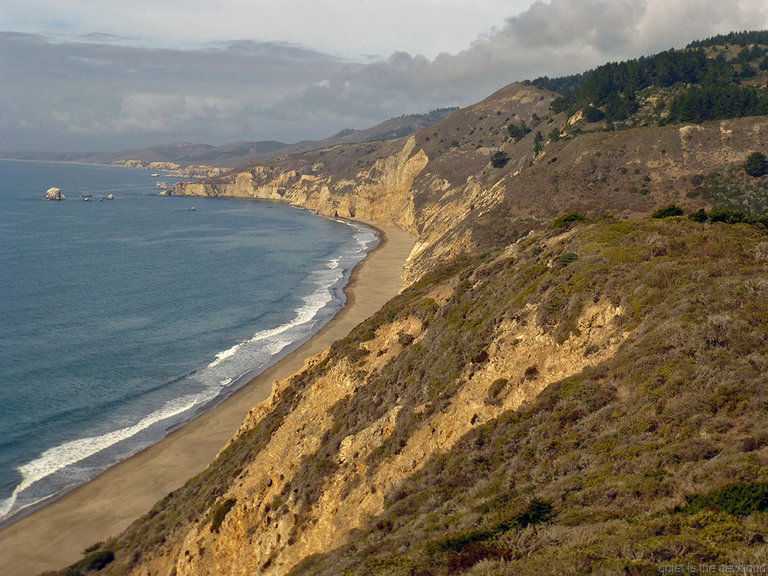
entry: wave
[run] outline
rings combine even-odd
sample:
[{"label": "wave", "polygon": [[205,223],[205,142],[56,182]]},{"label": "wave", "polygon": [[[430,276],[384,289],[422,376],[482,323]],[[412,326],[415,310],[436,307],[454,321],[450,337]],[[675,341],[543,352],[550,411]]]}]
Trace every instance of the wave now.
[{"label": "wave", "polygon": [[232,356],[237,352],[241,345],[242,344],[236,344],[236,345],[227,350],[224,351],[217,354],[215,360],[208,365],[207,368],[212,368],[216,366],[226,359]]},{"label": "wave", "polygon": [[[323,265],[309,274],[309,293],[303,297],[289,320],[277,326],[256,332],[252,337],[216,354],[212,362],[180,379],[195,384],[196,393],[183,395],[167,402],[162,407],[139,419],[136,423],[102,434],[70,441],[44,451],[39,457],[17,468],[22,479],[9,497],[0,502],[0,522],[48,499],[65,489],[88,480],[97,473],[159,440],[173,427],[189,419],[204,407],[211,407],[268,367],[319,330],[344,304],[343,285],[347,282],[352,269],[377,242],[376,233],[370,228],[346,221],[340,221],[355,228],[354,240],[340,250]],[[103,453],[107,455],[106,461],[96,464],[85,462]],[[110,451],[121,444],[120,454]],[[143,437],[151,428],[152,438]],[[134,441],[142,434],[142,442]]]},{"label": "wave", "polygon": [[83,461],[136,435],[152,426],[186,412],[203,403],[212,399],[209,395],[195,394],[176,399],[167,403],[164,407],[148,415],[135,424],[101,435],[73,440],[47,450],[38,458],[18,468],[22,481],[14,490],[10,497],[0,503],[0,521],[11,512],[15,513],[37,503],[40,499],[36,498],[17,507],[16,504],[20,496],[34,485],[73,465]]}]

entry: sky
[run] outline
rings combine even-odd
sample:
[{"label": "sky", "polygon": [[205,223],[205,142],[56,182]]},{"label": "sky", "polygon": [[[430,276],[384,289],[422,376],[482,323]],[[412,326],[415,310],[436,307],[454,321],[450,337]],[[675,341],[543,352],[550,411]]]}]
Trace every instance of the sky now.
[{"label": "sky", "polygon": [[551,77],[580,72],[608,62],[648,55],[720,33],[768,28],[768,2],[761,0],[420,0],[151,0],[3,0],[0,6],[0,150],[34,150],[80,152],[116,151],[178,141],[222,144],[226,142],[276,140],[287,143],[330,136],[345,128],[363,129],[395,116],[475,103],[511,82],[547,75]]}]

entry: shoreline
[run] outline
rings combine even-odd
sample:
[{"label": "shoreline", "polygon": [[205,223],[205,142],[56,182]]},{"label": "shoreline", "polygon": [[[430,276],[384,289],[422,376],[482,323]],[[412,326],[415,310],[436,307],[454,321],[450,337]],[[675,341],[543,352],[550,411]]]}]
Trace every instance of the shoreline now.
[{"label": "shoreline", "polygon": [[168,434],[164,439],[108,469],[89,481],[0,529],[0,573],[9,576],[24,576],[64,567],[80,559],[82,551],[88,546],[118,533],[150,509],[152,505],[206,467],[230,438],[235,434],[251,408],[269,397],[274,381],[290,376],[302,368],[306,358],[327,348],[336,340],[345,336],[351,329],[376,311],[400,290],[404,265],[415,243],[414,239],[398,228],[378,226],[365,220],[355,220],[376,230],[380,243],[353,269],[345,289],[346,304],[319,332],[298,348],[254,378],[215,407]]}]

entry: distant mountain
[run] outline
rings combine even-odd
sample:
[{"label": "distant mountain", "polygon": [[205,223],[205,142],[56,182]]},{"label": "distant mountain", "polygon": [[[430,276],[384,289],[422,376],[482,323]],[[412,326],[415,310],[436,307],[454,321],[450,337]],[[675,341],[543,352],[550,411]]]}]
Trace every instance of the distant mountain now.
[{"label": "distant mountain", "polygon": [[132,161],[138,161],[146,164],[153,163],[172,163],[184,167],[192,165],[204,165],[221,167],[246,160],[251,160],[275,153],[287,147],[287,144],[275,141],[262,141],[260,142],[235,142],[217,146],[201,143],[179,142],[158,145],[147,148],[121,151],[113,153],[90,154],[79,157],[79,161],[104,164],[121,163]]},{"label": "distant mountain", "polygon": [[276,141],[236,142],[215,146],[202,143],[176,142],[139,149],[133,149],[110,153],[77,154],[28,151],[0,151],[0,158],[12,158],[30,160],[83,162],[87,163],[137,165],[147,166],[152,163],[164,163],[182,168],[193,166],[203,166],[226,168],[242,165],[277,154],[294,154],[344,144],[386,140],[409,135],[444,118],[458,108],[443,108],[424,114],[405,115],[387,120],[375,126],[363,130],[345,129],[326,139],[288,144]]}]

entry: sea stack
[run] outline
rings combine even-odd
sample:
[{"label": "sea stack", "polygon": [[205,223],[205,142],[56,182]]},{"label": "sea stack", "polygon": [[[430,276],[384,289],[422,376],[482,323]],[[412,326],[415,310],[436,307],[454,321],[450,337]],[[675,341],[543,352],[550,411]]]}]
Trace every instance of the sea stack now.
[{"label": "sea stack", "polygon": [[44,199],[49,200],[54,200],[56,201],[65,200],[66,198],[59,188],[51,187],[46,192]]}]

